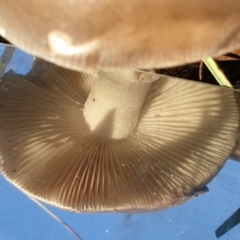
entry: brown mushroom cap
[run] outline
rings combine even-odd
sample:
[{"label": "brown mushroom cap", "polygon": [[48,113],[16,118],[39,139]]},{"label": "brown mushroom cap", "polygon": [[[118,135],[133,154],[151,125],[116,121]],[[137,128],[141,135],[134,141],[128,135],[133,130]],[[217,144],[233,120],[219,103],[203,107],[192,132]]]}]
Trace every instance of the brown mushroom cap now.
[{"label": "brown mushroom cap", "polygon": [[[90,211],[94,212],[111,211],[143,211],[156,210],[173,206],[181,203],[205,190],[205,186],[219,171],[234,146],[238,127],[239,117],[234,91],[230,89],[171,78],[159,76],[159,80],[152,84],[139,116],[139,121],[134,130],[126,139],[116,139],[102,138],[97,135],[97,130],[92,132],[89,128],[83,116],[83,107],[92,85],[95,80],[93,76],[60,68],[56,66],[36,61],[32,71],[25,76],[18,75],[13,72],[9,72],[4,75],[0,87],[0,123],[0,154],[2,174],[17,187],[39,199],[62,208],[77,211]],[[102,123],[114,117],[114,113],[110,111]],[[109,131],[114,127],[110,124]]]},{"label": "brown mushroom cap", "polygon": [[13,43],[30,53],[67,68],[77,70],[119,68],[162,68],[197,61],[204,57],[219,55],[240,47],[240,1],[234,0],[218,0],[206,1],[192,0],[188,1],[182,0],[150,0],[146,1],[136,0],[127,1],[123,0],[114,1],[104,0],[95,1],[87,0],[19,0],[17,4],[15,0],[0,1],[0,34]]}]

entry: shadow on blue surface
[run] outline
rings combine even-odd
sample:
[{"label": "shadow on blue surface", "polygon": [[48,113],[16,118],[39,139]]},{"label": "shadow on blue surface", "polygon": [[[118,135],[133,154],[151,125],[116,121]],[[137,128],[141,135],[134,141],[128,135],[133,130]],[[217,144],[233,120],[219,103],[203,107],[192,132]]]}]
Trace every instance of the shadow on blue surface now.
[{"label": "shadow on blue surface", "polygon": [[234,227],[240,223],[240,208],[232,214],[216,231],[216,234],[217,238],[221,237],[223,235]]}]

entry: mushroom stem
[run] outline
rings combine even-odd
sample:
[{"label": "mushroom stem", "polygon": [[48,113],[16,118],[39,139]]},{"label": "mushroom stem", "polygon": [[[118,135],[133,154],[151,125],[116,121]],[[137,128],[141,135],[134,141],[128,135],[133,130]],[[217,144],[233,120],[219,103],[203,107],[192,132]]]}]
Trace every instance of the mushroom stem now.
[{"label": "mushroom stem", "polygon": [[125,70],[119,70],[121,71],[108,72],[102,71],[98,72],[97,78],[85,103],[84,110],[84,117],[90,128],[94,132],[100,137],[106,138],[117,139],[126,138],[134,128],[138,120],[138,117],[141,109],[150,87],[151,83],[146,83],[141,80],[142,76],[141,73],[137,73],[133,71]]}]

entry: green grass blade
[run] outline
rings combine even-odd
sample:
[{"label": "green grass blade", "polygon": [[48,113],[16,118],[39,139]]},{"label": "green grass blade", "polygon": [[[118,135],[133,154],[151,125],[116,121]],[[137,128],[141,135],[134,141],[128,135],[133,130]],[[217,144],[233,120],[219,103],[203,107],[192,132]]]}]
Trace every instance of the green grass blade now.
[{"label": "green grass blade", "polygon": [[217,64],[213,58],[209,57],[203,59],[202,60],[208,68],[209,70],[215,78],[221,87],[222,86],[231,87],[232,89],[232,85],[221,70],[219,68]]}]

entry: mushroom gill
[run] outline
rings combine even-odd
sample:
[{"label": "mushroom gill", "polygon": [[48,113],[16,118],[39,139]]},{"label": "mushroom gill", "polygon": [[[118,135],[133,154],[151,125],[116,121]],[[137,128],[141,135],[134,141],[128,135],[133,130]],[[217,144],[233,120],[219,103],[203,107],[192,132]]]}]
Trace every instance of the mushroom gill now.
[{"label": "mushroom gill", "polygon": [[[229,155],[235,143],[239,120],[239,114],[234,91],[230,89],[166,77],[146,72],[157,81],[152,82],[137,119],[138,121],[128,135],[122,138],[112,139],[110,134],[99,135],[102,127],[111,133],[114,127],[114,111],[107,112],[95,129],[91,130],[83,114],[84,106],[95,80],[101,75],[93,75],[67,70],[36,59],[33,69],[25,76],[18,75],[11,71],[4,75],[0,84],[0,148],[1,170],[6,179],[25,192],[39,199],[64,209],[93,212],[114,211],[128,212],[157,210],[173,206],[184,202],[188,199],[206,190],[206,185],[219,171]],[[102,75],[110,73],[102,71]],[[142,83],[136,82],[136,86]]]}]

